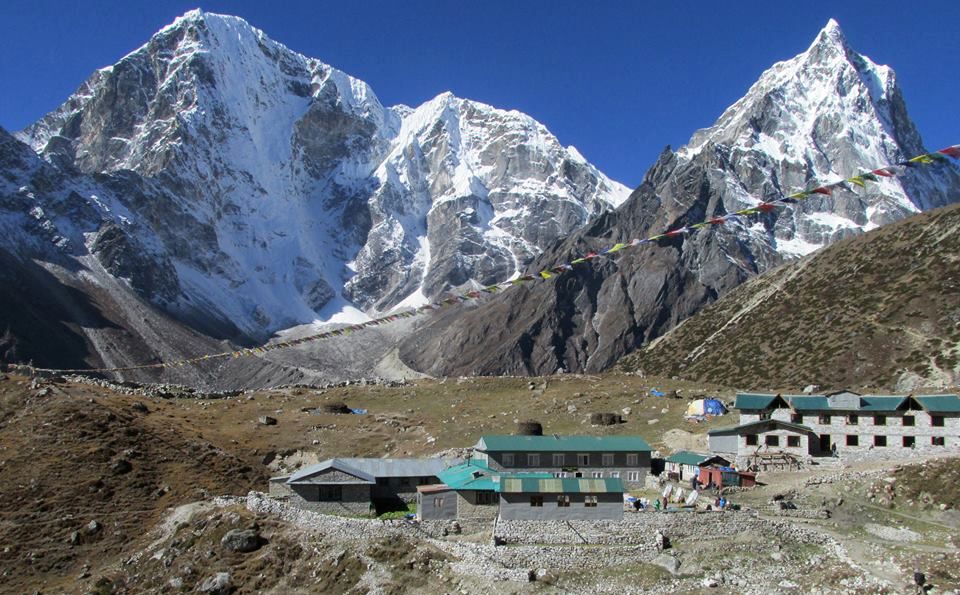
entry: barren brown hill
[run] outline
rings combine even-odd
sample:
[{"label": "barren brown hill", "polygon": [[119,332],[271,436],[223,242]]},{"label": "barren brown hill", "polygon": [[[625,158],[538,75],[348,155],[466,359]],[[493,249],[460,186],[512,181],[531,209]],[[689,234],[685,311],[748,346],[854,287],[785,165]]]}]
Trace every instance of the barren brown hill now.
[{"label": "barren brown hill", "polygon": [[955,206],[932,211],[836,244],[799,261],[787,264],[744,284],[642,350],[624,359],[620,365],[625,369],[754,388],[800,387],[811,384],[827,387],[853,386],[900,391],[956,385],[960,372],[960,207]]}]

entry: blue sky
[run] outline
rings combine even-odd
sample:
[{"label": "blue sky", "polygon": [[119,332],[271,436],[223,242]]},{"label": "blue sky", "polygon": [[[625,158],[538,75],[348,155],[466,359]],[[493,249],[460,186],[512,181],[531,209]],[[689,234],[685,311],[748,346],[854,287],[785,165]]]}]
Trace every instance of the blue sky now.
[{"label": "blue sky", "polygon": [[[386,106],[401,103],[415,106],[446,90],[502,108],[522,110],[545,124],[565,144],[573,144],[606,174],[630,186],[636,185],[665,145],[682,146],[697,128],[708,126],[773,63],[803,52],[831,16],[837,19],[854,49],[895,69],[911,113],[930,150],[960,141],[960,2],[847,2],[655,2],[539,0],[431,1],[424,0],[258,1],[206,1],[198,6],[207,11],[238,15],[292,49],[328,63],[368,82]],[[177,16],[198,5],[196,1],[130,1],[4,0],[0,5],[0,126],[17,131],[59,105],[94,69],[116,62]]]}]

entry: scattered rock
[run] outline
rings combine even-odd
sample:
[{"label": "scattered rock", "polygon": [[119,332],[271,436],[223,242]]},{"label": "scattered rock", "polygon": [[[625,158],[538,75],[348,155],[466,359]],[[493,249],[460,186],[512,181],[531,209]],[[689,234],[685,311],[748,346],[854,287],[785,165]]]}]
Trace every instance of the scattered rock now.
[{"label": "scattered rock", "polygon": [[132,470],[132,464],[125,459],[119,459],[111,465],[110,471],[116,475],[120,475],[128,473]]},{"label": "scattered rock", "polygon": [[230,551],[245,553],[255,551],[261,547],[263,542],[258,531],[250,529],[245,530],[235,529],[227,532],[221,540],[221,546]]},{"label": "scattered rock", "polygon": [[623,415],[628,416],[632,414],[632,408],[630,407],[625,407],[621,410]]},{"label": "scattered rock", "polygon": [[206,593],[210,595],[229,595],[233,589],[230,574],[226,572],[221,572],[205,579],[197,588],[198,592]]},{"label": "scattered rock", "polygon": [[134,411],[144,414],[149,414],[149,409],[144,403],[137,401],[132,404],[131,407]]},{"label": "scattered rock", "polygon": [[680,566],[680,562],[677,558],[670,554],[662,553],[652,560],[652,563],[665,569],[673,575],[677,574]]},{"label": "scattered rock", "polygon": [[265,415],[258,418],[258,422],[262,425],[270,426],[277,425],[278,421],[277,419],[270,416]]},{"label": "scattered rock", "polygon": [[648,425],[653,425],[659,423],[660,420],[656,418],[655,418],[647,421]]},{"label": "scattered rock", "polygon": [[568,405],[567,406],[567,413],[576,413],[577,409],[576,405],[570,404]]},{"label": "scattered rock", "polygon": [[102,525],[96,520],[91,520],[85,527],[86,533],[91,535],[99,533],[102,529]]},{"label": "scattered rock", "polygon": [[80,542],[80,535],[79,531],[74,530],[76,531],[72,531],[68,539],[68,543],[72,545],[78,545]]},{"label": "scattered rock", "polygon": [[718,587],[719,585],[718,581],[711,577],[707,577],[702,580],[701,583],[703,587],[712,588]]}]

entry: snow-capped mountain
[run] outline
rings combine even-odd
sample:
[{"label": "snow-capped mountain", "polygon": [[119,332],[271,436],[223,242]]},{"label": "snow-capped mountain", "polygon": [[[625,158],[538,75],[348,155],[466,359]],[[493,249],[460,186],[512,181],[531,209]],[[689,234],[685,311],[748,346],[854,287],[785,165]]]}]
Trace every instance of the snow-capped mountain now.
[{"label": "snow-capped mountain", "polygon": [[[623,252],[619,259],[601,262],[557,279],[508,292],[460,315],[443,314],[401,349],[401,356],[416,369],[436,375],[505,374],[549,374],[559,370],[599,372],[639,346],[649,343],[752,276],[838,240],[933,207],[960,202],[960,176],[954,164],[941,164],[905,169],[898,176],[824,196],[819,194],[786,208]],[[713,127],[695,132],[689,144],[676,152],[666,149],[628,200],[614,212],[604,214],[537,259],[527,271],[533,273],[600,248],[692,224],[808,188],[810,184],[831,182],[926,152],[907,111],[892,68],[875,64],[849,47],[836,22],[831,20],[805,52],[766,71],[741,100],[725,111]],[[802,294],[781,299],[804,299]]]},{"label": "snow-capped mountain", "polygon": [[[681,164],[703,158],[718,161],[723,177],[715,182],[726,186],[724,205],[729,212],[806,187],[813,180],[832,181],[925,152],[919,133],[910,119],[893,70],[851,50],[837,22],[832,18],[805,52],[788,61],[778,63],[765,72],[743,98],[726,110],[712,127],[695,132],[690,142],[676,153]],[[859,193],[812,199],[753,229],[756,241],[767,240],[774,251],[787,257],[804,255],[843,237],[869,230],[917,212],[957,201],[957,177],[923,170],[911,175],[888,179]]]},{"label": "snow-capped mountain", "polygon": [[[382,106],[369,85],[317,60],[295,53],[238,18],[190,11],[115,65],[96,71],[63,106],[17,136],[53,165],[94,177],[108,174],[115,203],[107,204],[93,192],[78,192],[69,200],[93,219],[80,244],[145,298],[203,331],[226,337],[231,327],[242,337],[262,338],[279,329],[360,309],[370,313],[430,299],[451,288],[503,280],[518,272],[551,242],[626,199],[629,190],[607,178],[530,117],[443,94],[418,108]],[[129,243],[96,241],[106,233],[132,239]]]}]

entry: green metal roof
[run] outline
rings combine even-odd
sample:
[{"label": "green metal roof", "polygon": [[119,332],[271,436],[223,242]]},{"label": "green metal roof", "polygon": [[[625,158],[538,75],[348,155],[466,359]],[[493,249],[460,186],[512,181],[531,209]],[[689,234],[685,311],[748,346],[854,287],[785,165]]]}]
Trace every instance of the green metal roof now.
[{"label": "green metal roof", "polygon": [[745,410],[757,410],[766,408],[776,399],[778,395],[774,394],[746,393],[737,393],[735,399],[734,408]]},{"label": "green metal roof", "polygon": [[640,436],[527,436],[505,435],[487,435],[481,437],[476,449],[486,452],[506,451],[511,452],[628,452],[651,451],[650,445]]},{"label": "green metal roof", "polygon": [[819,411],[831,409],[827,397],[821,396],[798,396],[787,397],[787,400],[793,408],[798,411]]},{"label": "green metal roof", "polygon": [[452,489],[459,490],[496,491],[502,476],[507,476],[523,478],[542,479],[552,478],[553,474],[545,472],[536,472],[505,474],[489,468],[484,462],[477,460],[471,460],[466,463],[449,468],[437,474],[437,478]]},{"label": "green metal roof", "polygon": [[743,431],[750,430],[765,424],[772,424],[800,433],[812,433],[812,429],[807,426],[775,419],[765,419],[735,426],[714,429],[707,431],[708,435],[737,434]]},{"label": "green metal roof", "polygon": [[671,455],[665,459],[668,462],[684,465],[697,466],[703,462],[713,457],[714,455],[697,453],[688,451],[680,451]]},{"label": "green metal roof", "polygon": [[521,478],[506,475],[501,478],[497,491],[503,493],[617,493],[624,492],[622,481],[618,478],[556,478],[542,479],[525,477]]},{"label": "green metal roof", "polygon": [[860,411],[877,412],[894,412],[901,406],[908,397],[904,396],[884,396],[864,395],[860,397],[861,403]]},{"label": "green metal roof", "polygon": [[950,395],[922,395],[914,397],[926,411],[933,413],[960,413],[960,397],[952,394]]}]

